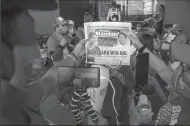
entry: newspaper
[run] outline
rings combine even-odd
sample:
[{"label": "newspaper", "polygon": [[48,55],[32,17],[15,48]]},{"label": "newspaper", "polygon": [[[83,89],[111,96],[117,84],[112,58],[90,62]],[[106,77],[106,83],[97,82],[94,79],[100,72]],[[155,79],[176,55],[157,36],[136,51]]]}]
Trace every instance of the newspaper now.
[{"label": "newspaper", "polygon": [[86,23],[84,24],[84,28],[85,38],[90,40],[89,41],[86,45],[86,63],[91,64],[110,65],[129,65],[130,63],[130,40],[127,36],[131,31],[131,23],[123,22],[89,22],[91,23]]}]

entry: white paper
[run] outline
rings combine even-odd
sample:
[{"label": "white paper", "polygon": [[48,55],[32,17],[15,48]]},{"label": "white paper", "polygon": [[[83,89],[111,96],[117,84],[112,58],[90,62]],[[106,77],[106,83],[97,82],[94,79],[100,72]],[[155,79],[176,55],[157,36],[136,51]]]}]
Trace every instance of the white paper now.
[{"label": "white paper", "polygon": [[129,37],[128,39],[128,34],[130,34],[131,30],[131,23],[123,22],[92,22],[88,23],[85,23],[84,26],[85,38],[90,40],[89,41],[86,45],[86,63],[92,64],[111,65],[129,65],[130,63],[130,44],[131,46]]}]

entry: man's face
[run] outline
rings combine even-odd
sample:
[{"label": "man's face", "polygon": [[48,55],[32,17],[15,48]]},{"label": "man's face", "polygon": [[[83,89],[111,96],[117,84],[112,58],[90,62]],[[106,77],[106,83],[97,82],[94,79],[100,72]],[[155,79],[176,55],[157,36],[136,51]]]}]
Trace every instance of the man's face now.
[{"label": "man's face", "polygon": [[124,46],[126,43],[126,38],[124,34],[120,34],[118,38],[118,39],[120,43],[120,44]]},{"label": "man's face", "polygon": [[74,34],[74,30],[75,32],[74,27],[73,25],[72,25],[70,25],[68,30],[70,34]]},{"label": "man's face", "polygon": [[[31,16],[28,11],[23,11],[23,12],[15,16],[14,19],[7,19],[7,22],[4,22],[5,30],[3,32],[5,31],[5,41],[11,45],[11,46],[20,45],[32,45],[37,43],[37,40],[35,36],[34,35],[35,30],[35,26],[33,18]],[[6,21],[5,19],[4,21]]]},{"label": "man's face", "polygon": [[68,28],[65,24],[64,26],[60,25],[56,28],[56,30],[57,32],[62,33],[67,33],[68,29]]},{"label": "man's face", "polygon": [[86,10],[85,15],[88,15],[90,13],[87,11]]}]

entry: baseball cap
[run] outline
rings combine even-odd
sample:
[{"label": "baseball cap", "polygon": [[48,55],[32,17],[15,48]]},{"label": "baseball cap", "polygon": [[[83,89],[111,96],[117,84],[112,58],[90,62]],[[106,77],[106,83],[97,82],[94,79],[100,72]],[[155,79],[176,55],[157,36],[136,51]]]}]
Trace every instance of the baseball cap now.
[{"label": "baseball cap", "polygon": [[54,27],[58,25],[63,25],[61,26],[68,24],[69,24],[68,21],[63,18],[64,17],[59,16],[58,18],[57,16],[53,22]]},{"label": "baseball cap", "polygon": [[68,20],[68,22],[70,25],[74,25],[75,24],[73,20]]},{"label": "baseball cap", "polygon": [[9,11],[15,8],[31,9],[32,10],[56,10],[58,7],[58,5],[56,1],[54,0],[1,0],[1,10],[2,12]]},{"label": "baseball cap", "polygon": [[178,24],[173,24],[172,27],[167,28],[167,30],[172,31],[176,31],[176,30],[180,31],[183,30],[182,25]]}]

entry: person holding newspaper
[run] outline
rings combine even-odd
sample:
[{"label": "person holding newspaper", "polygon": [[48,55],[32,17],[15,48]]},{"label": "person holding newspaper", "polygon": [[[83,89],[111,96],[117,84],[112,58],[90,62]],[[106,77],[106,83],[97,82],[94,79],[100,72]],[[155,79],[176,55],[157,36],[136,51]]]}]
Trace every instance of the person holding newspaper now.
[{"label": "person holding newspaper", "polygon": [[[171,91],[168,103],[167,103],[161,107],[158,113],[154,113],[157,115],[156,117],[151,123],[155,125],[188,125],[190,122],[190,112],[189,108],[190,104],[190,68],[189,70],[190,62],[190,58],[187,58],[189,53],[190,53],[190,46],[184,44],[180,44],[177,42],[173,42],[171,46],[171,51],[173,56],[177,59],[187,65],[183,66],[181,66],[175,71],[174,71],[167,66],[162,60],[146,48],[143,52],[149,53],[150,59],[149,63],[151,68],[155,70],[159,75],[168,85]],[[139,115],[133,100],[131,101],[129,113],[130,117],[130,125],[139,125],[142,123],[141,120],[141,116]],[[142,47],[143,46],[141,42],[139,40],[133,32],[129,36],[134,46],[138,49]]]}]

